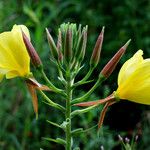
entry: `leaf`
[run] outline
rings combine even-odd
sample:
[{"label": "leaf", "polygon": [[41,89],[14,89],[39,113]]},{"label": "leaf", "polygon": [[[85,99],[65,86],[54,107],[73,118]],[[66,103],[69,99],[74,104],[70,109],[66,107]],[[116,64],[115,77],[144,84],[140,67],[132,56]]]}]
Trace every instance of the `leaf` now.
[{"label": "leaf", "polygon": [[71,117],[73,118],[74,116],[82,114],[90,111],[98,105],[94,105],[89,107],[88,107],[84,109],[78,110],[76,110],[71,113]]},{"label": "leaf", "polygon": [[55,139],[43,137],[44,140],[45,138],[45,140],[54,142],[65,146],[66,145],[66,141],[60,138],[57,138]]},{"label": "leaf", "polygon": [[83,131],[83,128],[79,128],[74,130],[71,132],[71,135],[73,136]]},{"label": "leaf", "polygon": [[50,121],[48,120],[46,121],[50,124],[51,124],[56,127],[60,128],[62,127],[58,124]]}]

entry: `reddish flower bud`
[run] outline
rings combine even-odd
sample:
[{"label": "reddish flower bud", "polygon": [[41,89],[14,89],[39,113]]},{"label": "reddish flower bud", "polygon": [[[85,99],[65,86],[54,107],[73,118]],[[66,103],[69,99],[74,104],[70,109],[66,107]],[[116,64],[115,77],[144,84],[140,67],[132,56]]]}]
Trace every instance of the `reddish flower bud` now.
[{"label": "reddish flower bud", "polygon": [[125,52],[131,40],[128,40],[126,44],[124,46],[119,49],[119,50],[113,57],[105,66],[101,72],[100,75],[102,75],[107,78],[109,77],[114,70],[119,61]]},{"label": "reddish flower bud", "polygon": [[100,57],[101,50],[103,41],[104,33],[104,28],[103,26],[101,33],[100,33],[94,48],[90,61],[90,65],[95,68],[97,65],[99,61]]},{"label": "reddish flower bud", "polygon": [[25,33],[22,31],[22,34],[23,40],[27,49],[29,55],[34,66],[37,67],[41,67],[42,65],[41,59],[40,58],[33,46],[31,42],[29,40]]},{"label": "reddish flower bud", "polygon": [[62,34],[59,28],[58,33],[58,37],[57,44],[58,56],[58,60],[62,62],[63,60],[62,47]]},{"label": "reddish flower bud", "polygon": [[66,46],[64,50],[65,61],[66,60],[67,62],[71,62],[70,61],[72,57],[72,30],[70,26],[69,25],[66,33],[65,46]]}]

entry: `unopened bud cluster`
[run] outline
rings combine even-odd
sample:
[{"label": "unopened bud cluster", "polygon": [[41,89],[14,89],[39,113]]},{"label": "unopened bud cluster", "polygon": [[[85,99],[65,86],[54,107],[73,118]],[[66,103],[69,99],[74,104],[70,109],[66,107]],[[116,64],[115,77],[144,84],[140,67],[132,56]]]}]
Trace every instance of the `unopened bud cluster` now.
[{"label": "unopened bud cluster", "polygon": [[[60,64],[64,66],[68,67],[73,70],[77,68],[79,69],[82,61],[84,58],[86,49],[87,39],[87,34],[88,26],[82,27],[80,24],[77,28],[77,25],[72,23],[63,23],[58,30],[58,37],[56,45],[55,42],[48,29],[46,27],[47,38],[50,48],[51,53],[54,59]],[[119,50],[114,56],[106,65],[102,70],[99,75],[102,76],[106,78],[108,78],[115,68],[117,64],[126,50],[130,42],[130,39],[124,46],[119,49]],[[96,42],[90,59],[90,67],[92,70],[98,65],[100,58],[101,51],[104,37],[104,28],[103,26],[102,30],[99,35]],[[29,54],[32,62],[35,67],[39,67],[43,65],[38,55],[33,46],[25,34],[22,31],[23,39]]]},{"label": "unopened bud cluster", "polygon": [[75,64],[75,62],[80,62],[83,60],[85,53],[87,38],[87,26],[83,27],[82,28],[80,24],[78,28],[77,25],[72,23],[70,23],[64,24],[66,23],[62,24],[58,30],[58,36],[57,43],[56,45],[49,31],[47,30],[46,29],[47,35],[47,36],[51,52],[54,58],[60,62],[65,64],[66,65]]}]

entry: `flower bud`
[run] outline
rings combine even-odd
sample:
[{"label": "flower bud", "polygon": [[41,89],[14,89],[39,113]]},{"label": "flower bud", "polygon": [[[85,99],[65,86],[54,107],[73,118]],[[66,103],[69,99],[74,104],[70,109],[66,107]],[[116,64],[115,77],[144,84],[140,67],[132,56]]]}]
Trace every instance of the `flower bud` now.
[{"label": "flower bud", "polygon": [[51,51],[52,54],[55,59],[58,59],[58,51],[54,41],[52,37],[47,28],[46,27],[47,38]]},{"label": "flower bud", "polygon": [[99,61],[100,57],[101,50],[103,41],[104,33],[104,28],[103,26],[101,33],[100,33],[94,48],[93,51],[90,61],[90,66],[95,68],[97,65]]},{"label": "flower bud", "polygon": [[76,65],[77,63],[82,61],[84,57],[85,53],[87,38],[87,26],[82,28],[80,24],[78,28],[77,29],[77,25],[72,23],[64,23],[60,26],[59,31],[60,33],[61,31],[61,43],[62,51],[64,58],[65,61],[66,59],[66,62],[71,64]]},{"label": "flower bud", "polygon": [[63,60],[62,47],[62,34],[59,28],[58,32],[58,36],[57,45],[58,55],[58,59],[61,63]]},{"label": "flower bud", "polygon": [[64,55],[67,62],[69,63],[72,57],[72,30],[70,26],[69,25],[66,33],[65,45],[64,54]]},{"label": "flower bud", "polygon": [[80,63],[83,59],[85,54],[87,39],[87,29],[88,27],[87,26],[83,28],[82,33],[79,38],[77,45],[75,56],[76,60],[78,60]]},{"label": "flower bud", "polygon": [[22,31],[22,34],[23,40],[27,49],[29,55],[34,66],[37,67],[41,67],[42,65],[41,59],[40,58],[33,46],[31,42],[29,40],[25,33]]},{"label": "flower bud", "polygon": [[107,78],[109,77],[114,70],[119,61],[125,52],[131,40],[128,40],[126,44],[122,47],[119,49],[119,50],[113,57],[105,66],[102,70],[100,74],[101,75],[102,75]]},{"label": "flower bud", "polygon": [[86,49],[87,39],[87,34],[88,26],[87,26],[83,28],[83,39],[82,48],[80,53],[80,57],[79,55],[80,58],[80,60],[81,62],[84,58]]}]

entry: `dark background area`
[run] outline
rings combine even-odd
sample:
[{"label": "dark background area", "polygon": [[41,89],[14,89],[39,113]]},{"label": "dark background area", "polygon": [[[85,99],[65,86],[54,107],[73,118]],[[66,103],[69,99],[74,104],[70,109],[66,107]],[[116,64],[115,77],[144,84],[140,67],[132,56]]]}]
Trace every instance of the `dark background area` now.
[{"label": "dark background area", "polygon": [[[90,79],[96,79],[102,68],[121,46],[125,44],[127,40],[131,38],[132,42],[128,48],[126,53],[121,60],[116,69],[108,80],[103,83],[90,98],[89,100],[94,100],[106,97],[117,88],[117,77],[119,70],[123,63],[135,53],[138,49],[142,49],[144,52],[144,58],[148,58],[150,55],[150,0],[124,0],[120,1],[116,0],[51,0],[6,0],[0,0],[0,32],[10,30],[14,24],[24,24],[29,28],[31,35],[32,41],[42,60],[46,71],[48,75],[56,85],[58,81],[56,68],[50,60],[50,51],[47,43],[45,29],[47,26],[50,30],[55,40],[57,37],[57,31],[60,24],[66,22],[71,22],[84,25],[88,25],[88,42],[84,64],[85,66],[76,79],[82,79],[88,70],[89,62],[92,51],[97,37],[101,30],[102,26],[105,26],[105,34],[100,62]],[[53,149],[64,149],[57,144],[48,142],[43,140],[42,137],[48,136],[55,139],[58,135],[65,135],[58,129],[52,126],[45,121],[47,119],[61,123],[62,123],[63,118],[60,112],[48,107],[42,102],[42,99],[39,95],[39,118],[36,122],[32,106],[31,98],[23,81],[18,78],[10,80],[4,80],[0,84],[0,150],[33,150],[43,148],[44,150]],[[118,134],[132,139],[137,133],[140,137],[137,143],[137,150],[150,150],[149,142],[150,144],[150,107],[133,103],[127,101],[123,101],[112,106],[106,115],[103,127],[98,135],[96,128],[80,135],[75,138],[75,145],[79,146],[84,150],[95,150],[99,149],[102,144],[106,150],[117,150],[121,149],[119,141],[117,137]],[[86,114],[76,117],[73,122],[73,126],[86,128],[91,127],[97,123],[101,107]],[[92,84],[88,84],[79,88],[74,94],[75,97],[83,94],[90,88]],[[64,103],[59,97],[60,96],[54,94],[49,95],[58,102]],[[34,75],[42,82],[38,73]]]}]

